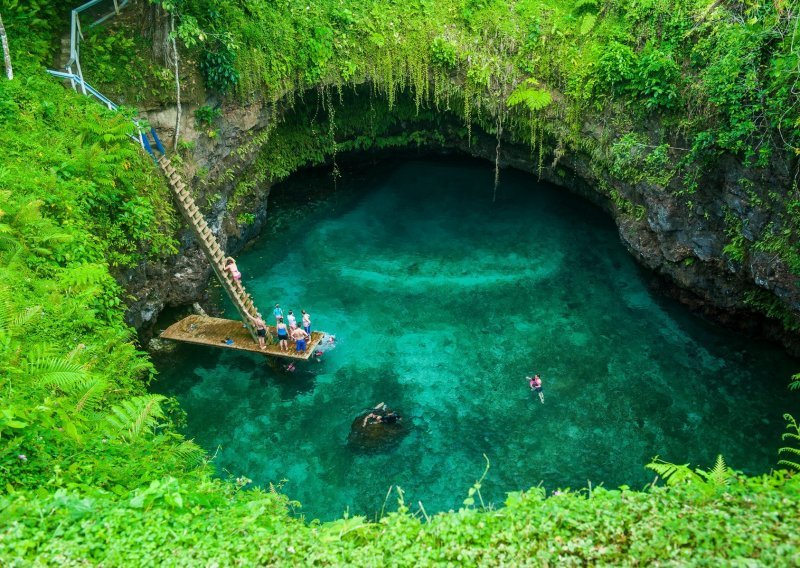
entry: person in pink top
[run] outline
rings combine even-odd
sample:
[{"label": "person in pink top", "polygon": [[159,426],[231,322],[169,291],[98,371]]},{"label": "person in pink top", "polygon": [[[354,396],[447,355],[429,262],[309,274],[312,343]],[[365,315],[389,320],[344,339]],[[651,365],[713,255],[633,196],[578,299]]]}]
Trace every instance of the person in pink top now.
[{"label": "person in pink top", "polygon": [[537,393],[541,403],[544,404],[544,398],[542,386],[542,381],[539,375],[535,374],[533,377],[525,376],[529,383],[531,390]]},{"label": "person in pink top", "polygon": [[241,290],[241,280],[242,276],[237,266],[235,261],[232,257],[228,257],[225,261],[225,271],[229,272],[234,281],[235,285]]}]

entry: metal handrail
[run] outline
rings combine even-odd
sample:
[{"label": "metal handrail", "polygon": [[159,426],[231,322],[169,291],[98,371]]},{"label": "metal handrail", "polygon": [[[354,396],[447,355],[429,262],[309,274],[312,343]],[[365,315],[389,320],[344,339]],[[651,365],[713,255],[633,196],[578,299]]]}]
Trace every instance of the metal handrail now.
[{"label": "metal handrail", "polygon": [[[53,76],[69,81],[73,89],[77,90],[76,85],[80,87],[82,94],[93,97],[111,110],[117,110],[119,106],[85,81],[80,64],[79,52],[82,35],[79,14],[108,0],[91,0],[71,10],[70,54],[70,58],[65,66],[66,72],[47,69],[46,71]],[[104,22],[111,17],[119,14],[119,10],[128,4],[130,0],[113,0],[114,11],[103,16],[89,24],[89,28]],[[137,142],[152,155],[153,153],[138,121],[131,119],[136,128],[136,136],[130,135],[131,139]],[[157,138],[157,134],[153,130],[153,135],[160,148],[160,142]],[[72,68],[73,63],[77,68],[77,73],[73,73]]]},{"label": "metal handrail", "polygon": [[[80,63],[80,41],[83,37],[80,20],[80,13],[109,0],[91,0],[71,10],[70,37],[70,56],[65,66],[67,73],[72,74],[72,66],[76,65],[77,75],[81,80],[79,83],[83,94],[87,94],[86,87]],[[114,11],[104,15],[89,24],[89,28],[104,22],[114,15],[118,15],[121,8],[124,8],[129,2],[129,0],[113,0]],[[75,82],[71,80],[71,84],[74,90],[76,88]]]},{"label": "metal handrail", "polygon": [[[77,83],[81,88],[82,93],[93,96],[110,110],[118,110],[119,106],[105,96],[76,74],[69,72],[64,72],[47,69],[46,72],[58,78],[66,80],[70,80],[73,86]],[[138,143],[152,155],[152,150],[148,149],[148,144],[146,144],[146,139],[142,133],[142,128],[140,124],[136,119],[131,119],[136,128],[136,136],[129,134],[129,138]],[[153,131],[153,135],[163,154],[163,151],[158,140],[157,135]]]}]

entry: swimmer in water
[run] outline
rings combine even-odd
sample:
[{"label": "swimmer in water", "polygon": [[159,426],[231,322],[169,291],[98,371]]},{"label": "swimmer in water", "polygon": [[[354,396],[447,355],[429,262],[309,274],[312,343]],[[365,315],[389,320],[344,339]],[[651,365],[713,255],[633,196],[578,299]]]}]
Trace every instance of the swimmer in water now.
[{"label": "swimmer in water", "polygon": [[365,427],[369,424],[394,424],[402,420],[402,417],[395,412],[388,409],[383,401],[373,409],[364,419],[361,427]]},{"label": "swimmer in water", "polygon": [[542,381],[539,375],[535,374],[533,377],[525,376],[529,383],[531,390],[537,393],[541,403],[544,404],[544,398],[542,386]]}]

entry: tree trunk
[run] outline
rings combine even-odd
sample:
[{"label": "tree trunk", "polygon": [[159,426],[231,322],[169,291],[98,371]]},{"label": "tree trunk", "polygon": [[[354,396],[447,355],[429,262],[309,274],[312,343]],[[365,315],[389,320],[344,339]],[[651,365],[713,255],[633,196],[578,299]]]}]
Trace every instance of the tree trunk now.
[{"label": "tree trunk", "polygon": [[166,67],[171,66],[170,25],[170,18],[168,13],[163,9],[161,5],[151,4],[146,4],[142,6],[141,31],[143,37],[150,41],[153,59]]},{"label": "tree trunk", "polygon": [[180,130],[180,124],[182,111],[181,106],[181,98],[179,72],[179,54],[177,48],[177,44],[175,36],[175,28],[174,24],[175,16],[173,11],[170,16],[171,41],[172,45],[176,87],[176,120],[173,146],[173,150],[177,152]]},{"label": "tree trunk", "polygon": [[4,58],[6,74],[9,80],[13,79],[13,72],[7,38],[4,26],[2,21],[2,17],[0,15],[0,40],[2,43]]}]

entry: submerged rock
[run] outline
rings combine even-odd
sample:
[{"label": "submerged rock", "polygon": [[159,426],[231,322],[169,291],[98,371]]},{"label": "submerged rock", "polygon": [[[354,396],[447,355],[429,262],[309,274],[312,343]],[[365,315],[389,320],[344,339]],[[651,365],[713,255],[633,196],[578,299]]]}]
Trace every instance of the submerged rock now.
[{"label": "submerged rock", "polygon": [[348,446],[354,451],[362,453],[374,453],[388,451],[395,449],[410,430],[410,426],[405,419],[395,423],[369,423],[364,426],[364,418],[370,414],[369,410],[354,419],[348,439]]}]

